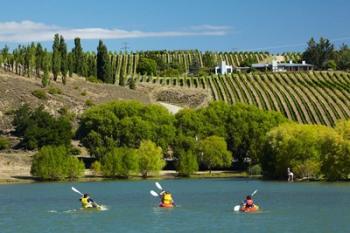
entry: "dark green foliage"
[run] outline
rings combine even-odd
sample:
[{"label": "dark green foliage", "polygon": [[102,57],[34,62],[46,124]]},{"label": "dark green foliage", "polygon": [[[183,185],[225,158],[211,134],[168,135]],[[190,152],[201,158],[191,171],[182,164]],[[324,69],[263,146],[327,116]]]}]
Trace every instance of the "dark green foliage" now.
[{"label": "dark green foliage", "polygon": [[43,107],[39,107],[33,111],[29,109],[28,105],[24,105],[16,111],[13,123],[15,127],[15,132],[17,136],[23,137],[20,145],[27,149],[33,149],[40,148],[46,145],[64,145],[69,146],[72,135],[72,129],[70,121],[63,117],[55,118],[48,113],[43,111]]},{"label": "dark green foliage", "polygon": [[193,59],[189,67],[189,73],[193,75],[198,76],[201,66],[199,59],[197,57],[193,58]]},{"label": "dark green foliage", "polygon": [[60,36],[59,46],[59,50],[61,57],[61,64],[60,71],[62,75],[62,83],[65,84],[66,84],[66,78],[68,70],[68,59],[67,50],[67,46],[64,40],[63,36]]},{"label": "dark green foliage", "polygon": [[158,105],[144,105],[140,103],[131,101],[121,101],[119,102],[113,102],[92,107],[83,114],[78,132],[78,136],[86,147],[89,148],[90,152],[98,157],[103,155],[104,148],[117,147],[130,147],[135,148],[139,147],[141,140],[146,139],[150,139],[160,146],[166,151],[168,146],[175,136],[175,129],[173,123],[175,118],[165,109]]},{"label": "dark green foliage", "polygon": [[240,65],[242,67],[251,67],[252,65],[253,64],[258,63],[257,59],[254,57],[248,57],[248,58],[241,62]]},{"label": "dark green foliage", "polygon": [[333,59],[335,55],[334,46],[329,40],[321,37],[318,44],[312,37],[309,41],[307,49],[305,51],[302,56],[302,59],[309,63],[314,65],[316,69],[326,69],[327,67],[327,62],[331,59]]},{"label": "dark green foliage", "polygon": [[94,76],[89,76],[91,77],[87,77],[86,80],[93,83],[102,83],[102,81],[98,79]]},{"label": "dark green foliage", "polygon": [[52,57],[52,71],[54,79],[54,81],[57,81],[57,78],[61,70],[61,61],[60,44],[60,38],[58,34],[55,34],[54,39],[54,41],[52,47],[53,52]]},{"label": "dark green foliage", "polygon": [[136,88],[136,83],[134,78],[132,76],[129,81],[129,88],[135,90]]},{"label": "dark green foliage", "polygon": [[46,50],[43,53],[42,67],[43,71],[42,82],[42,86],[44,87],[48,86],[50,82],[49,71],[49,65],[50,61],[49,60],[49,56]]},{"label": "dark green foliage", "polygon": [[83,62],[82,62],[84,57],[83,50],[81,46],[81,44],[80,37],[79,39],[78,37],[74,39],[74,43],[75,47],[72,50],[72,65],[73,67],[72,72],[77,74],[81,76],[83,75]]},{"label": "dark green foliage", "polygon": [[116,176],[119,177],[125,178],[129,177],[130,173],[133,172],[137,172],[138,170],[138,162],[139,164],[138,156],[136,150],[137,149],[133,149],[122,147],[120,148],[112,148],[111,151],[106,154],[101,160],[101,170],[105,176],[114,177]]},{"label": "dark green foliage", "polygon": [[204,66],[210,69],[216,68],[214,67],[217,65],[218,65],[215,57],[213,53],[207,51],[207,52],[204,53],[202,57],[203,65]]},{"label": "dark green foliage", "polygon": [[337,68],[341,70],[350,70],[350,48],[346,45],[342,45],[338,51],[337,52],[336,56]]},{"label": "dark green foliage", "polygon": [[31,170],[31,174],[43,180],[63,180],[67,178],[70,179],[74,179],[82,176],[84,169],[84,164],[74,157],[70,156],[68,150],[63,146],[45,146],[39,150],[39,152],[34,155]]},{"label": "dark green foliage", "polygon": [[7,149],[10,147],[10,140],[9,142],[8,138],[0,136],[0,150]]},{"label": "dark green foliage", "polygon": [[140,73],[142,75],[156,75],[157,68],[157,64],[155,60],[148,58],[141,58],[138,64],[137,69],[137,73]]},{"label": "dark green foliage", "polygon": [[32,91],[32,95],[40,99],[45,100],[48,98],[46,93],[45,90],[39,89]]},{"label": "dark green foliage", "polygon": [[43,70],[43,64],[45,57],[44,58],[45,54],[44,51],[40,43],[37,43],[36,47],[35,58],[35,66],[36,76],[39,77],[41,76],[40,73],[41,70]]},{"label": "dark green foliage", "polygon": [[87,99],[85,102],[85,105],[89,107],[93,106],[94,105],[95,105],[93,101],[91,99]]},{"label": "dark green foliage", "polygon": [[108,52],[107,48],[103,43],[101,39],[97,48],[97,77],[100,81],[101,80],[106,83],[113,83],[113,77],[112,77],[110,61]]}]

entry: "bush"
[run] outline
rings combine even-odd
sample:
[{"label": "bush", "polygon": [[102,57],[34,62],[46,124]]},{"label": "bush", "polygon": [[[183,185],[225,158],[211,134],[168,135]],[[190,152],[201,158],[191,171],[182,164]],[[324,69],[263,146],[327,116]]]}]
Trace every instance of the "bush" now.
[{"label": "bush", "polygon": [[10,147],[10,142],[7,138],[3,137],[0,136],[0,150],[7,149]]},{"label": "bush", "polygon": [[94,106],[95,105],[91,99],[87,99],[85,102],[85,105],[89,107]]},{"label": "bush", "polygon": [[102,166],[101,169],[104,175],[112,177],[116,176],[125,178],[129,177],[131,171],[135,171],[134,172],[138,171],[138,157],[135,149],[123,148],[114,148],[102,158],[101,163]]},{"label": "bush", "polygon": [[91,171],[92,170],[94,175],[99,175],[101,173],[102,169],[101,163],[100,162],[96,160],[96,161],[92,163],[91,167]]},{"label": "bush", "polygon": [[63,180],[67,178],[74,179],[82,176],[84,169],[84,164],[76,158],[68,155],[68,150],[63,146],[57,146],[59,147],[51,146],[45,146],[39,150],[39,152],[34,155],[32,164],[31,169],[31,174],[43,180]]},{"label": "bush", "polygon": [[179,156],[177,166],[177,170],[180,176],[183,176],[188,177],[198,170],[199,168],[197,160],[197,157],[190,151],[184,152],[186,151],[181,151],[183,152],[179,152]]},{"label": "bush", "polygon": [[82,96],[86,96],[87,94],[86,90],[83,90],[81,93]]},{"label": "bush", "polygon": [[262,173],[262,169],[260,165],[261,164],[256,164],[249,168],[249,174],[255,176],[261,175]]},{"label": "bush", "polygon": [[62,90],[60,88],[51,86],[50,88],[49,86],[48,93],[53,95],[58,94],[62,94]]},{"label": "bush", "polygon": [[142,175],[145,179],[148,176],[151,171],[155,173],[157,173],[165,166],[165,162],[163,159],[162,149],[161,148],[156,146],[152,141],[146,140],[142,141],[140,146],[138,150],[137,151],[139,159],[139,168]]},{"label": "bush", "polygon": [[90,76],[86,78],[86,81],[94,83],[103,83],[101,80],[97,79],[98,78],[94,76]]},{"label": "bush", "polygon": [[157,68],[157,64],[156,61],[150,58],[141,58],[137,66],[137,73],[140,73],[142,75],[148,74],[149,75],[156,75]]},{"label": "bush", "polygon": [[40,99],[45,100],[48,98],[46,93],[45,90],[39,89],[32,91],[32,95]]}]

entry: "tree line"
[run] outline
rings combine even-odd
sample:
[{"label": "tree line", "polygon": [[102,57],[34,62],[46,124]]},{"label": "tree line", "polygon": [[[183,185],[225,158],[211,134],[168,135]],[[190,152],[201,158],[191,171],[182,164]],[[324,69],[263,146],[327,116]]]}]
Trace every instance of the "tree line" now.
[{"label": "tree line", "polygon": [[254,106],[241,104],[231,105],[221,102],[212,102],[206,107],[198,109],[185,109],[173,116],[161,105],[145,105],[135,101],[116,101],[94,106],[84,112],[76,130],[72,129],[70,118],[64,113],[56,118],[44,111],[42,107],[32,110],[25,105],[15,111],[14,122],[16,135],[22,139],[18,146],[29,149],[40,149],[34,157],[32,169],[33,174],[44,179],[53,179],[74,178],[82,175],[82,164],[76,159],[69,159],[80,151],[70,145],[72,138],[78,139],[96,159],[92,169],[108,177],[128,177],[133,174],[141,174],[144,178],[153,172],[157,172],[165,166],[164,158],[175,161],[176,169],[181,176],[189,176],[200,169],[225,169],[248,170],[260,173],[266,178],[279,179],[285,178],[289,166],[299,178],[337,180],[348,179],[350,172],[350,121],[339,121],[334,128],[318,125],[299,124],[288,120],[278,112],[260,110]]},{"label": "tree line", "polygon": [[[176,55],[176,50],[171,57],[167,51],[152,51],[136,52],[131,56],[120,56],[115,52],[108,51],[107,47],[102,40],[99,41],[96,52],[84,51],[82,47],[80,38],[74,38],[74,46],[71,51],[68,51],[66,43],[62,35],[56,34],[54,36],[51,52],[38,43],[32,43],[28,45],[19,45],[11,51],[6,45],[0,52],[0,62],[7,70],[30,77],[34,75],[42,79],[43,86],[48,85],[51,73],[55,82],[61,76],[62,83],[66,82],[66,77],[75,74],[88,78],[90,81],[110,83],[116,83],[123,86],[132,81],[128,76],[136,74],[145,75],[174,77],[181,76],[206,76],[214,73],[214,67],[219,64],[221,60],[227,60],[228,63],[237,63],[241,66],[249,66],[270,54],[265,52],[253,53],[237,53],[241,60],[233,61],[231,57],[225,55],[219,56],[216,53],[207,51],[197,57],[198,51],[182,51],[186,54],[181,57]],[[346,70],[350,70],[350,48],[344,44],[338,49],[326,38],[320,38],[318,43],[312,38],[308,41],[306,50],[302,54],[300,60],[304,60],[314,65],[317,70],[333,69]],[[245,57],[244,60],[241,55]]]}]

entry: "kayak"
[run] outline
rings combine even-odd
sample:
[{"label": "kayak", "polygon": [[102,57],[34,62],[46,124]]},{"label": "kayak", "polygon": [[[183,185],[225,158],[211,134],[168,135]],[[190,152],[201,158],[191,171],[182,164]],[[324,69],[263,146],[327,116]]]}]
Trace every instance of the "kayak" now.
[{"label": "kayak", "polygon": [[101,210],[102,208],[102,206],[96,204],[94,205],[90,204],[90,205],[85,206],[87,207],[82,207],[82,209],[87,210]]},{"label": "kayak", "polygon": [[256,212],[260,210],[260,207],[258,205],[254,204],[254,206],[249,208],[244,207],[246,206],[240,206],[242,207],[238,210],[241,212],[245,212],[249,213]]},{"label": "kayak", "polygon": [[167,204],[161,203],[160,202],[159,207],[164,208],[172,208],[175,206],[172,204]]}]

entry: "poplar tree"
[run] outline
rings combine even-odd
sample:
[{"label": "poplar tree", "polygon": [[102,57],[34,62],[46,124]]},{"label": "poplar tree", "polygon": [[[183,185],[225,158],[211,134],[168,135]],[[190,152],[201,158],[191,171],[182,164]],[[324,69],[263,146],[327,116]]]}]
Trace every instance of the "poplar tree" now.
[{"label": "poplar tree", "polygon": [[107,47],[104,45],[102,40],[100,40],[97,49],[97,78],[101,80],[106,83],[112,83],[113,81],[111,73],[110,59],[109,58]]},{"label": "poplar tree", "polygon": [[36,46],[35,59],[35,66],[36,76],[39,77],[40,77],[40,71],[43,70],[43,60],[44,52],[41,44],[39,43],[38,42]]},{"label": "poplar tree", "polygon": [[62,35],[60,37],[59,52],[60,50],[61,60],[61,65],[60,69],[62,76],[62,82],[65,86],[66,82],[66,78],[68,69],[68,61],[67,50],[67,46]]},{"label": "poplar tree", "polygon": [[54,81],[57,81],[57,78],[60,72],[61,68],[61,62],[60,45],[60,41],[59,34],[55,34],[54,39],[54,40],[52,48],[53,51],[52,56],[52,71],[54,79]]},{"label": "poplar tree", "polygon": [[74,43],[75,47],[72,49],[73,59],[72,65],[73,67],[73,72],[79,75],[82,75],[83,69],[83,60],[84,56],[82,47],[81,46],[80,37],[79,39],[78,37],[74,39]]}]

